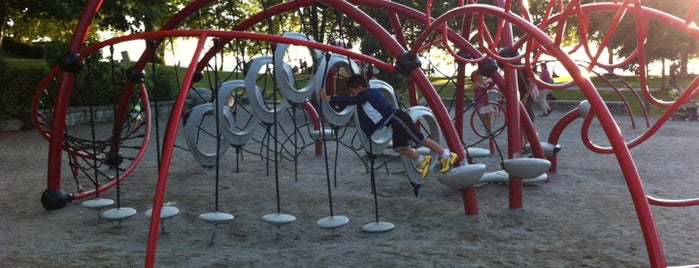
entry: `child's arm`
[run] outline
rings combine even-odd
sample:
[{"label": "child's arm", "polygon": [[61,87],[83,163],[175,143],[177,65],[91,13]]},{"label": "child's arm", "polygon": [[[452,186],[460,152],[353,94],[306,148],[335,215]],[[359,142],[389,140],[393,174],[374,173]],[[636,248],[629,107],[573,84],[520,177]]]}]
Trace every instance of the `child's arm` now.
[{"label": "child's arm", "polygon": [[341,96],[335,95],[331,96],[326,94],[325,89],[320,89],[319,94],[320,99],[330,103],[330,104],[349,105],[355,105],[358,103],[356,98],[355,97],[345,96]]},{"label": "child's arm", "polygon": [[326,101],[326,102],[330,102],[331,98],[331,96],[327,95],[325,91],[325,89],[320,89],[319,94],[320,99]]}]

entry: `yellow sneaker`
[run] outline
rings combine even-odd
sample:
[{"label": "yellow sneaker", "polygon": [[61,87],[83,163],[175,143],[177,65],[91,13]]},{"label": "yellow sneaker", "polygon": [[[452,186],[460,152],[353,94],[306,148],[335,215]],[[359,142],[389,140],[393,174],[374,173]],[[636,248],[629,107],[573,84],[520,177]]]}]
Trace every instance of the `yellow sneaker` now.
[{"label": "yellow sneaker", "polygon": [[417,167],[417,169],[420,170],[421,174],[421,179],[425,179],[429,171],[430,167],[431,160],[431,156],[430,155],[426,155],[425,157],[424,155],[424,159]]},{"label": "yellow sneaker", "polygon": [[451,165],[455,164],[458,157],[457,154],[456,154],[452,152],[449,158],[445,158],[441,157],[440,160],[441,168],[440,172],[443,173],[445,173],[449,171]]}]

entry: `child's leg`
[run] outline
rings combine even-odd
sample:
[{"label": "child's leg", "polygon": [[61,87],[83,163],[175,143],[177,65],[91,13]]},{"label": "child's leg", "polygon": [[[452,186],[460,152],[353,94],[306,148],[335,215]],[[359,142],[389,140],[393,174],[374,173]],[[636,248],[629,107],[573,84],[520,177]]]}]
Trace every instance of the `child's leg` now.
[{"label": "child's leg", "polygon": [[541,92],[542,94],[540,95],[543,95],[541,103],[542,103],[544,111],[548,113],[549,110],[551,110],[550,106],[548,103],[547,97],[551,91],[550,89],[545,89]]},{"label": "child's leg", "polygon": [[544,94],[539,94],[534,100],[539,107],[545,112],[546,112],[548,108],[547,105],[546,98]]},{"label": "child's leg", "polygon": [[484,115],[484,121],[483,121],[488,134],[491,132],[492,123],[491,122],[492,113],[488,113]]},{"label": "child's leg", "polygon": [[403,150],[398,150],[398,154],[399,153],[406,156],[415,161],[418,161],[419,159],[420,154],[414,150],[410,149],[401,149]]},{"label": "child's leg", "polygon": [[438,154],[442,158],[450,158],[452,154],[448,149],[443,148],[437,143],[433,140],[429,138],[426,138],[423,143],[423,145],[430,149],[432,151]]},{"label": "child's leg", "polygon": [[417,163],[417,169],[420,171],[421,175],[421,179],[425,179],[428,173],[430,168],[431,156],[423,156],[421,155],[416,151],[412,149],[400,149],[402,150],[397,150],[399,153],[407,157],[408,157]]},{"label": "child's leg", "polygon": [[[425,138],[415,126],[410,117],[405,111],[397,110],[391,119],[391,124],[393,132],[393,136],[394,150],[405,156],[410,158],[417,162],[417,167],[421,172],[421,178],[424,180],[430,170],[431,156],[423,156],[411,148],[423,141]],[[433,142],[431,144],[427,143],[428,148],[433,149],[438,149],[443,152],[439,145]]]},{"label": "child's leg", "polygon": [[442,147],[433,140],[429,138],[426,138],[423,143],[423,145],[430,149],[432,151],[436,153],[441,156],[444,155],[445,151]]},{"label": "child's leg", "polygon": [[440,155],[441,170],[439,171],[442,173],[449,171],[450,165],[455,164],[457,159],[457,155],[451,152],[447,149],[442,148],[441,146],[432,139],[426,138],[423,143],[423,144],[431,150]]}]

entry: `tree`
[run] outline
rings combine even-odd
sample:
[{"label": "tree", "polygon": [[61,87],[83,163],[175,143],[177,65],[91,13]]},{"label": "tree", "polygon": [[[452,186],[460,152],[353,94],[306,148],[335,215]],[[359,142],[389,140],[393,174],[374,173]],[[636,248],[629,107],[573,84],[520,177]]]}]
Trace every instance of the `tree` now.
[{"label": "tree", "polygon": [[0,6],[0,39],[7,36],[11,36],[21,42],[27,43],[40,40],[66,39],[71,36],[75,26],[75,20],[79,15],[82,9],[83,1],[74,0],[56,1],[48,1],[44,0],[40,1],[20,0],[5,0]]},{"label": "tree", "polygon": [[2,45],[6,26],[4,26],[8,23],[9,17],[8,12],[9,14],[9,5],[11,1],[7,0],[0,3],[0,52],[4,50]]},{"label": "tree", "polygon": [[[647,63],[660,60],[663,61],[666,59],[680,61],[681,69],[686,72],[687,68],[688,59],[692,58],[697,56],[697,41],[671,27],[657,21],[652,21],[649,25],[647,40],[643,40],[645,44]],[[636,32],[636,16],[632,16],[627,13],[620,23],[610,41],[608,48],[613,51],[620,57],[628,57],[638,46],[637,34],[626,34]],[[606,36],[614,14],[609,12],[590,14],[590,23],[591,37],[593,40],[600,41]],[[684,19],[686,15],[688,1],[642,1],[642,5],[662,11]],[[699,14],[695,13],[694,21],[699,20]]]},{"label": "tree", "polygon": [[[28,43],[41,40],[67,41],[71,38],[81,14],[85,1],[73,0],[64,0],[60,1],[46,0],[37,1],[27,0],[4,0],[0,6],[0,38],[10,36],[21,42]],[[132,0],[123,0],[121,1],[104,1],[96,17],[93,25],[98,26],[89,33],[93,38],[97,36],[97,30],[120,32],[131,32],[152,31],[161,26],[164,21],[172,15],[185,0],[152,0],[148,1]]]}]

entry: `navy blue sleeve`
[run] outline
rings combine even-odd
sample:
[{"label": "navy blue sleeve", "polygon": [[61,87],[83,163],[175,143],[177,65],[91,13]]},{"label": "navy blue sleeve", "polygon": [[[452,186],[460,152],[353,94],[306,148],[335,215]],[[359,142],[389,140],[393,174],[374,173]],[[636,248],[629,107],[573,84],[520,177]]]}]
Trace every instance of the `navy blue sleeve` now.
[{"label": "navy blue sleeve", "polygon": [[361,94],[360,94],[356,96],[342,96],[336,95],[331,97],[330,102],[331,105],[360,105],[366,102],[367,101],[365,97]]}]

